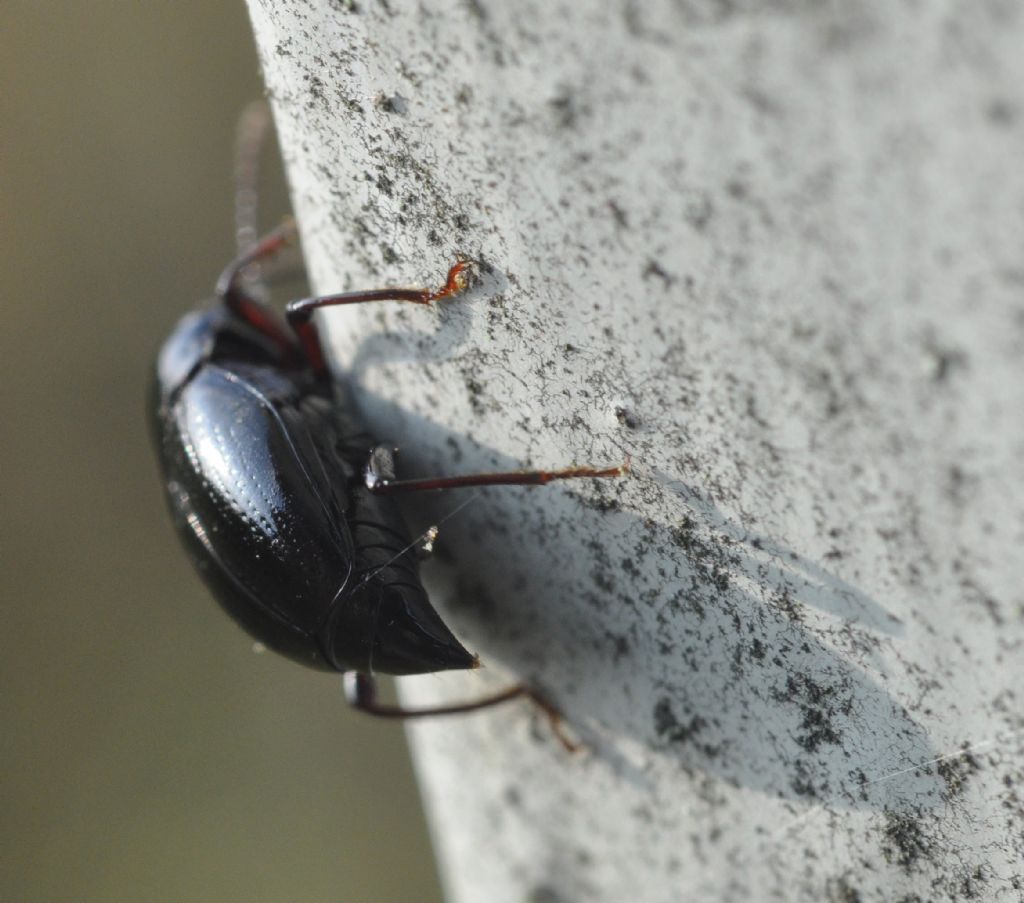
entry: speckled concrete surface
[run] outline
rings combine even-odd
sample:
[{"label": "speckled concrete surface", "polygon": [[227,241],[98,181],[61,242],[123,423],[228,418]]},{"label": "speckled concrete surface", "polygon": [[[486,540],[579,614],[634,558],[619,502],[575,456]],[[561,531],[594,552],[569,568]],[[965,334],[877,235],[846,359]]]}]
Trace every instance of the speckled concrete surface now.
[{"label": "speckled concrete surface", "polygon": [[429,571],[438,605],[490,668],[482,674],[416,680],[407,695],[418,700],[478,692],[508,671],[537,683],[556,700],[588,751],[568,757],[527,707],[417,727],[412,734],[451,898],[459,901],[1020,899],[1024,886],[1024,720],[1019,688],[1024,662],[1024,53],[1024,9],[1012,2],[824,3],[807,0],[545,3],[249,0],[315,286],[323,290],[438,281],[457,254],[482,260],[483,283],[467,297],[434,310],[385,305],[325,315],[338,360],[376,431],[397,440],[407,474],[634,460],[632,478],[538,490],[495,490],[427,500],[413,514],[416,525],[441,521],[442,560]]}]

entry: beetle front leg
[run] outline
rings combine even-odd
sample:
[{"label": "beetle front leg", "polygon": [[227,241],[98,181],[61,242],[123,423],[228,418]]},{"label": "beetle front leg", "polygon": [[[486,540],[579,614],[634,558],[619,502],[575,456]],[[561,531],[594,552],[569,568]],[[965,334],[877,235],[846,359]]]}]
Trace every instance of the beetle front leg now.
[{"label": "beetle front leg", "polygon": [[527,699],[540,708],[548,719],[557,738],[567,751],[574,752],[581,747],[565,734],[561,714],[539,694],[524,684],[516,684],[496,693],[466,702],[419,708],[407,708],[403,706],[384,704],[377,701],[377,685],[374,677],[360,672],[350,671],[343,674],[343,683],[346,700],[354,708],[362,712],[379,717],[401,719],[417,718],[460,714],[479,710],[520,698]]},{"label": "beetle front leg", "polygon": [[405,288],[388,288],[376,290],[360,291],[306,298],[290,302],[286,308],[286,317],[291,327],[300,340],[311,368],[319,376],[326,375],[326,362],[320,337],[312,318],[315,311],[320,308],[378,301],[400,301],[428,305],[436,301],[453,296],[465,290],[469,284],[470,261],[459,261],[450,268],[444,286],[437,290]]}]

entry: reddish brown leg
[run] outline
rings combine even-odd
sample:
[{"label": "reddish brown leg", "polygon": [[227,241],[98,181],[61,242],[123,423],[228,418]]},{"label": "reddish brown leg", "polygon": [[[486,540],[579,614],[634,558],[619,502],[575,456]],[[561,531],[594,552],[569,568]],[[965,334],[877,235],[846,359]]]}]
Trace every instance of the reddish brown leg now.
[{"label": "reddish brown leg", "polygon": [[450,268],[445,285],[440,290],[400,288],[388,288],[376,290],[353,292],[302,299],[290,302],[286,309],[287,320],[301,341],[312,369],[319,375],[326,373],[326,364],[318,332],[311,316],[318,308],[378,301],[402,301],[420,304],[427,304],[452,296],[465,289],[467,285],[467,277],[465,272],[470,265],[468,261],[460,261]]},{"label": "reddish brown leg", "polygon": [[217,283],[216,293],[232,312],[271,339],[286,353],[294,353],[295,345],[286,328],[276,313],[267,305],[249,296],[241,286],[241,274],[250,264],[269,259],[294,240],[296,230],[293,219],[288,218],[276,229],[266,235],[250,249],[236,257],[223,271]]},{"label": "reddish brown leg", "polygon": [[394,479],[393,455],[386,446],[377,446],[372,450],[364,472],[365,485],[373,493],[380,494],[500,485],[543,485],[556,480],[579,478],[604,478],[625,476],[630,470],[629,458],[620,466],[604,468],[584,467],[574,467],[548,471],[522,471],[476,474],[449,477],[403,480]]},{"label": "reddish brown leg", "polygon": [[461,714],[479,710],[519,698],[528,699],[542,710],[548,719],[556,736],[565,748],[572,753],[580,747],[564,733],[560,712],[527,685],[516,684],[496,693],[467,702],[413,709],[379,703],[376,697],[376,683],[374,677],[358,672],[347,672],[342,676],[346,699],[353,708],[376,717],[403,719]]},{"label": "reddish brown leg", "polygon": [[[449,270],[445,285],[440,290],[393,288],[313,297],[290,302],[286,308],[286,319],[298,338],[310,366],[316,375],[326,375],[325,355],[312,317],[313,312],[321,307],[377,301],[392,300],[426,304],[451,296],[465,289],[468,283],[466,271],[471,264],[467,261],[459,261]],[[248,294],[241,285],[243,272],[250,265],[270,258],[294,241],[296,230],[293,219],[288,218],[282,225],[259,240],[253,247],[241,254],[224,269],[217,283],[217,294],[232,312],[269,337],[285,351],[291,353],[296,349],[292,337],[271,308]]]},{"label": "reddish brown leg", "polygon": [[216,294],[230,304],[229,299],[239,291],[238,284],[241,272],[249,265],[268,259],[293,242],[296,236],[296,227],[292,217],[287,217],[278,227],[264,236],[247,250],[239,254],[222,272],[217,283]]}]

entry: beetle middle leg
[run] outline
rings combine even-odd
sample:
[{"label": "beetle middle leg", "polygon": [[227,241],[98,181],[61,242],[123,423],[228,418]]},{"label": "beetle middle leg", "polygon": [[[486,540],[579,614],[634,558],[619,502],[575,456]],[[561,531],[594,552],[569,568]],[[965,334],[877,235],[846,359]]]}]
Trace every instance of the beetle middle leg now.
[{"label": "beetle middle leg", "polygon": [[630,459],[618,466],[603,468],[586,466],[549,470],[521,471],[470,474],[448,477],[401,480],[395,478],[392,450],[385,446],[377,446],[372,449],[364,471],[364,483],[371,492],[381,495],[411,491],[420,491],[504,485],[542,485],[558,480],[580,478],[609,478],[625,476],[630,470]]},{"label": "beetle middle leg", "polygon": [[408,708],[398,705],[391,705],[378,702],[376,693],[377,687],[375,678],[367,674],[353,671],[343,674],[343,682],[346,699],[351,706],[359,711],[379,717],[402,719],[460,714],[479,710],[520,698],[528,699],[542,711],[548,719],[557,738],[567,751],[574,752],[581,747],[564,732],[561,715],[556,708],[534,690],[524,684],[515,684],[501,691],[471,701],[420,708]]}]

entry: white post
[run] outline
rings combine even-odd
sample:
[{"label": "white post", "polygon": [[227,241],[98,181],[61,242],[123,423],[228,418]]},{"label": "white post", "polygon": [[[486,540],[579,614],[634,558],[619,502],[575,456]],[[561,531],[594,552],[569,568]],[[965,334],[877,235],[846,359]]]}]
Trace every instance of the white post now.
[{"label": "white post", "polygon": [[321,321],[375,433],[397,440],[406,473],[440,473],[634,460],[631,479],[434,496],[416,515],[419,526],[443,520],[438,543],[454,561],[427,574],[440,611],[489,667],[484,672],[411,681],[410,699],[461,698],[519,676],[548,692],[588,750],[568,756],[526,703],[413,727],[411,737],[452,901],[624,901],[950,898],[1015,899],[1021,890],[1024,611],[1024,6],[1008,2],[918,4],[708,0],[528,2],[368,0],[249,0],[313,282],[318,291],[439,282],[457,256],[473,256],[491,269],[478,291],[433,310],[390,303],[327,313]]}]

